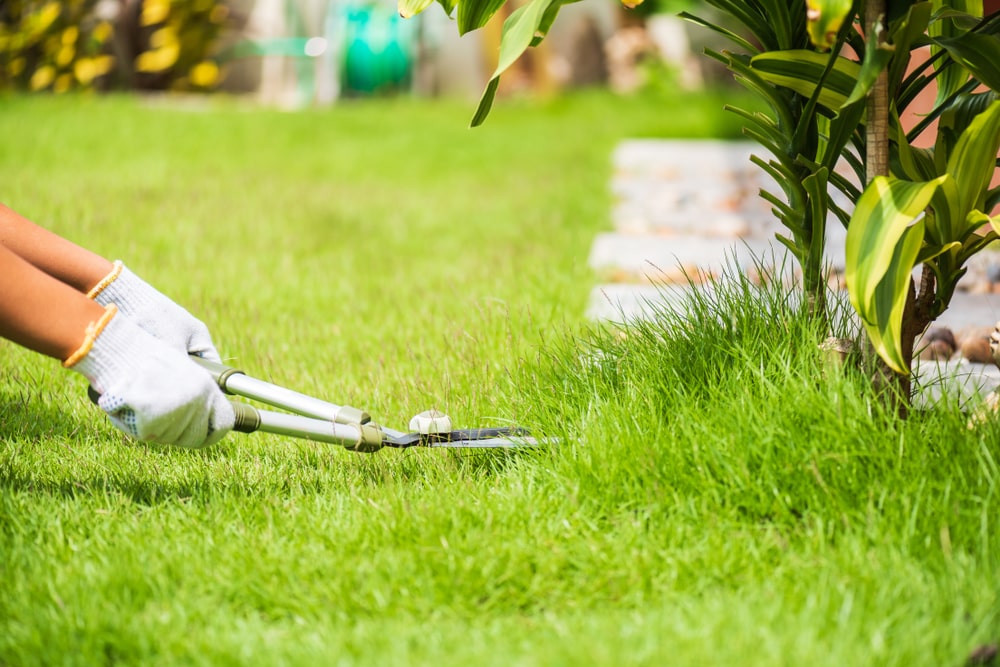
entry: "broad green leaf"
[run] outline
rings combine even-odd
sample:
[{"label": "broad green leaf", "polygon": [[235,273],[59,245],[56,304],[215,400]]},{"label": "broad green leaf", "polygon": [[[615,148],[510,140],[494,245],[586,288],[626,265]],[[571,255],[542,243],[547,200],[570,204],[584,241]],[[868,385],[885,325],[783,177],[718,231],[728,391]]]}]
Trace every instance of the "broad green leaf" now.
[{"label": "broad green leaf", "polygon": [[760,51],[759,46],[752,44],[740,35],[717,24],[713,23],[684,11],[680,13],[679,17],[695,24],[711,30],[725,37],[733,42],[742,49],[750,53],[756,53]]},{"label": "broad green leaf", "polygon": [[471,123],[472,128],[481,125],[490,112],[498,88],[500,75],[516,61],[532,43],[549,7],[555,0],[532,0],[527,4],[518,8],[505,20],[502,31],[498,64],[484,93]]},{"label": "broad green leaf", "polygon": [[476,111],[470,125],[475,128],[484,122],[490,111],[499,85],[499,77],[495,76],[489,82],[482,96]]},{"label": "broad green leaf", "polygon": [[541,43],[553,24],[559,12],[564,4],[572,4],[581,0],[554,0],[544,13],[530,45],[534,47]]},{"label": "broad green leaf", "polygon": [[983,208],[983,201],[996,167],[996,158],[1000,142],[1000,101],[993,101],[982,113],[978,114],[961,134],[947,163],[947,173],[951,175],[957,184],[959,196],[958,204],[962,213],[977,208]]},{"label": "broad green leaf", "polygon": [[954,150],[960,136],[979,115],[986,111],[990,104],[999,99],[1000,95],[988,90],[982,93],[968,93],[958,95],[936,115],[937,125],[937,133],[934,150],[935,167],[939,173],[944,173],[947,169],[947,163]]},{"label": "broad green leaf", "polygon": [[878,322],[879,313],[874,311],[876,293],[896,260],[897,246],[906,235],[906,231],[926,209],[941,179],[928,182],[911,182],[880,175],[872,180],[857,203],[848,228],[845,244],[845,276],[852,302],[862,318],[870,322]]},{"label": "broad green leaf", "polygon": [[[807,98],[812,96],[832,56],[807,50],[787,50],[759,54],[751,59],[751,67],[760,77],[774,85],[786,87]],[[837,57],[834,67],[824,82],[818,100],[820,105],[834,112],[844,106],[855,87],[855,83],[860,75],[860,65],[843,57]]]},{"label": "broad green leaf", "polygon": [[923,220],[905,229],[893,248],[886,274],[876,287],[869,313],[870,320],[863,317],[863,321],[876,351],[896,373],[905,374],[909,372],[908,363],[902,352],[902,321],[911,284],[911,276],[920,251],[923,235]]},{"label": "broad green leaf", "polygon": [[995,233],[1000,234],[1000,215],[990,217],[989,222],[992,228]]},{"label": "broad green leaf", "polygon": [[967,69],[982,83],[994,91],[1000,92],[1000,40],[995,35],[967,32],[958,37],[950,38],[940,38],[933,40],[936,44],[946,49],[951,57]]},{"label": "broad green leaf", "polygon": [[[933,2],[916,2],[909,6],[904,15],[891,23],[889,27],[888,39],[896,53],[909,53],[916,43],[926,41],[926,35],[932,10]],[[889,89],[896,89],[905,75],[907,67],[910,63],[910,59],[901,57],[893,60],[889,67]]]},{"label": "broad green leaf", "polygon": [[515,62],[531,44],[548,9],[554,0],[532,0],[527,4],[518,8],[507,18],[503,25],[498,64],[492,76],[498,77]]},{"label": "broad green leaf", "polygon": [[446,15],[450,17],[452,16],[455,10],[458,0],[437,0],[444,10]]},{"label": "broad green leaf", "polygon": [[461,0],[458,4],[456,19],[458,29],[460,36],[484,26],[504,4],[507,0]]},{"label": "broad green leaf", "polygon": [[397,9],[400,16],[405,19],[411,18],[422,12],[434,2],[434,0],[398,0]]},{"label": "broad green leaf", "polygon": [[849,96],[842,106],[847,106],[865,98],[873,86],[879,75],[890,63],[894,52],[893,47],[886,45],[878,45],[871,40],[866,43],[866,47],[862,64],[854,86]]},{"label": "broad green leaf", "polygon": [[709,50],[705,50],[708,54],[719,59],[726,64],[738,82],[752,92],[758,95],[772,110],[776,116],[777,125],[788,128],[795,126],[795,115],[788,101],[785,96],[771,84],[764,80],[750,65],[751,58],[729,53],[722,54]]},{"label": "broad green leaf", "polygon": [[[983,0],[935,0],[933,4],[937,12],[934,20],[929,23],[927,31],[932,40],[954,38],[966,32],[956,19],[962,16],[983,16]],[[939,59],[934,67],[939,71],[936,78],[937,90],[935,106],[939,105],[958,91],[968,78],[966,73],[961,67],[945,66],[947,62]],[[931,55],[936,56],[943,46],[931,43]]]},{"label": "broad green leaf", "polygon": [[789,2],[785,0],[758,0],[752,3],[741,0],[707,0],[707,4],[712,5],[734,19],[736,24],[748,31],[754,36],[760,47],[750,50],[754,52],[760,50],[767,51],[790,48],[801,43],[795,28],[800,26],[804,37],[805,19],[805,2]]},{"label": "broad green leaf", "polygon": [[979,210],[973,210],[968,213],[966,217],[966,227],[972,229],[978,229],[986,225],[992,225],[992,220],[989,215]]},{"label": "broad green leaf", "polygon": [[[991,220],[984,226],[986,230],[986,234],[971,234],[962,245],[962,249],[958,256],[959,265],[963,265],[972,257],[983,250],[998,239],[998,235],[993,228],[993,224]],[[967,269],[963,268],[962,273],[964,274]]]},{"label": "broad green leaf", "polygon": [[806,225],[809,229],[812,237],[808,253],[810,266],[818,267],[822,264],[828,206],[828,181],[829,169],[822,167],[802,180],[803,187],[808,195],[809,211],[811,219]]},{"label": "broad green leaf", "polygon": [[934,160],[933,152],[923,149],[914,148],[908,141],[905,130],[902,125],[895,109],[889,109],[893,120],[890,124],[890,132],[895,140],[895,142],[890,149],[894,149],[893,156],[899,163],[893,167],[899,169],[902,173],[897,175],[906,180],[915,181],[931,180],[937,176]]},{"label": "broad green leaf", "polygon": [[[962,245],[959,241],[943,244],[945,245],[931,247],[926,245],[922,247],[920,252],[914,264],[915,267],[932,260],[945,253],[961,249]],[[925,221],[930,217],[928,216]]]},{"label": "broad green leaf", "polygon": [[964,213],[960,212],[960,199],[958,187],[954,179],[949,174],[945,174],[938,179],[938,186],[931,199],[930,206],[933,210],[933,215],[928,215],[928,236],[935,244],[942,244],[954,241],[960,241],[961,237],[964,218]]}]

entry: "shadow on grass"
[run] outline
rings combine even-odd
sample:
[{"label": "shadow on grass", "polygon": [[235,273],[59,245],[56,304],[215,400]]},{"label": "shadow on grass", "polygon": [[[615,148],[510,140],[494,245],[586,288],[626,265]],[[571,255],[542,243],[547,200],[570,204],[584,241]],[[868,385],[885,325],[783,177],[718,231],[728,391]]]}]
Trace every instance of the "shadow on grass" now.
[{"label": "shadow on grass", "polygon": [[[0,443],[5,451],[0,458],[0,489],[73,498],[113,494],[119,494],[137,503],[146,504],[191,497],[205,491],[209,485],[203,475],[195,471],[195,477],[177,475],[178,469],[167,460],[176,454],[157,447],[128,441],[122,434],[120,446],[128,450],[103,457],[92,448],[95,440],[108,442],[108,435],[96,425],[102,417],[97,411],[92,419],[74,409],[63,409],[59,400],[20,392],[1,392],[0,397]],[[160,468],[174,473],[175,479],[165,479]],[[211,459],[213,455],[207,451],[197,456]]]}]

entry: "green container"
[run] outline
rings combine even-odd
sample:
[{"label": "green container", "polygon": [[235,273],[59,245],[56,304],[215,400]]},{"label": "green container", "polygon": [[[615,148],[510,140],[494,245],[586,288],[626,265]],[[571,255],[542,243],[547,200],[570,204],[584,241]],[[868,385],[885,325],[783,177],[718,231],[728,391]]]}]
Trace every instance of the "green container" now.
[{"label": "green container", "polygon": [[411,83],[414,64],[414,50],[416,18],[404,20],[391,8],[374,5],[364,5],[345,9],[344,22],[341,87],[343,95],[358,96],[406,91]]}]

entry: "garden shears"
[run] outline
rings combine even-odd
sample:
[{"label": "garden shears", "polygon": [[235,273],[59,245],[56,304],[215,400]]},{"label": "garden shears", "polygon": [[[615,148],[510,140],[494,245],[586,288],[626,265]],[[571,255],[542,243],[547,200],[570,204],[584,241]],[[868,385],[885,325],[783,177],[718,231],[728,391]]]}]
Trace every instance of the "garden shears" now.
[{"label": "garden shears", "polygon": [[410,422],[411,432],[393,430],[372,422],[368,413],[356,408],[338,405],[251,377],[240,370],[192,355],[193,360],[210,373],[224,393],[260,402],[288,412],[264,410],[240,401],[232,401],[236,416],[233,431],[244,433],[264,432],[341,445],[352,451],[371,453],[386,447],[397,448],[421,447],[444,448],[515,448],[537,446],[544,443],[521,427],[484,428],[452,430],[450,419],[442,413],[432,410],[418,414]]}]

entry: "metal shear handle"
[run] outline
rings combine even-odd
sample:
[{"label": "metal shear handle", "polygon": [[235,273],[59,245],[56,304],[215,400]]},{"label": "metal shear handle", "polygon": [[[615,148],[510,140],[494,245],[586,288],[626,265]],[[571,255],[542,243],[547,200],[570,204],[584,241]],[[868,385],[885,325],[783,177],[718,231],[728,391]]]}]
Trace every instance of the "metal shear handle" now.
[{"label": "metal shear handle", "polygon": [[374,452],[382,448],[385,435],[379,426],[371,422],[371,417],[365,412],[349,406],[340,406],[248,376],[241,370],[191,355],[192,360],[207,370],[225,393],[255,400],[296,414],[286,414],[261,410],[244,403],[232,402],[237,415],[234,430],[245,433],[260,431],[338,444],[359,452]]},{"label": "metal shear handle", "polygon": [[259,431],[338,444],[358,452],[375,452],[383,447],[404,448],[416,446],[442,448],[518,448],[543,444],[531,436],[528,430],[520,427],[465,429],[433,434],[411,433],[395,430],[373,423],[368,413],[353,407],[337,405],[248,376],[240,370],[193,356],[194,361],[209,371],[224,392],[258,401],[296,414],[289,414],[260,410],[247,404],[233,402],[237,413],[237,422],[234,430],[247,433]]}]

